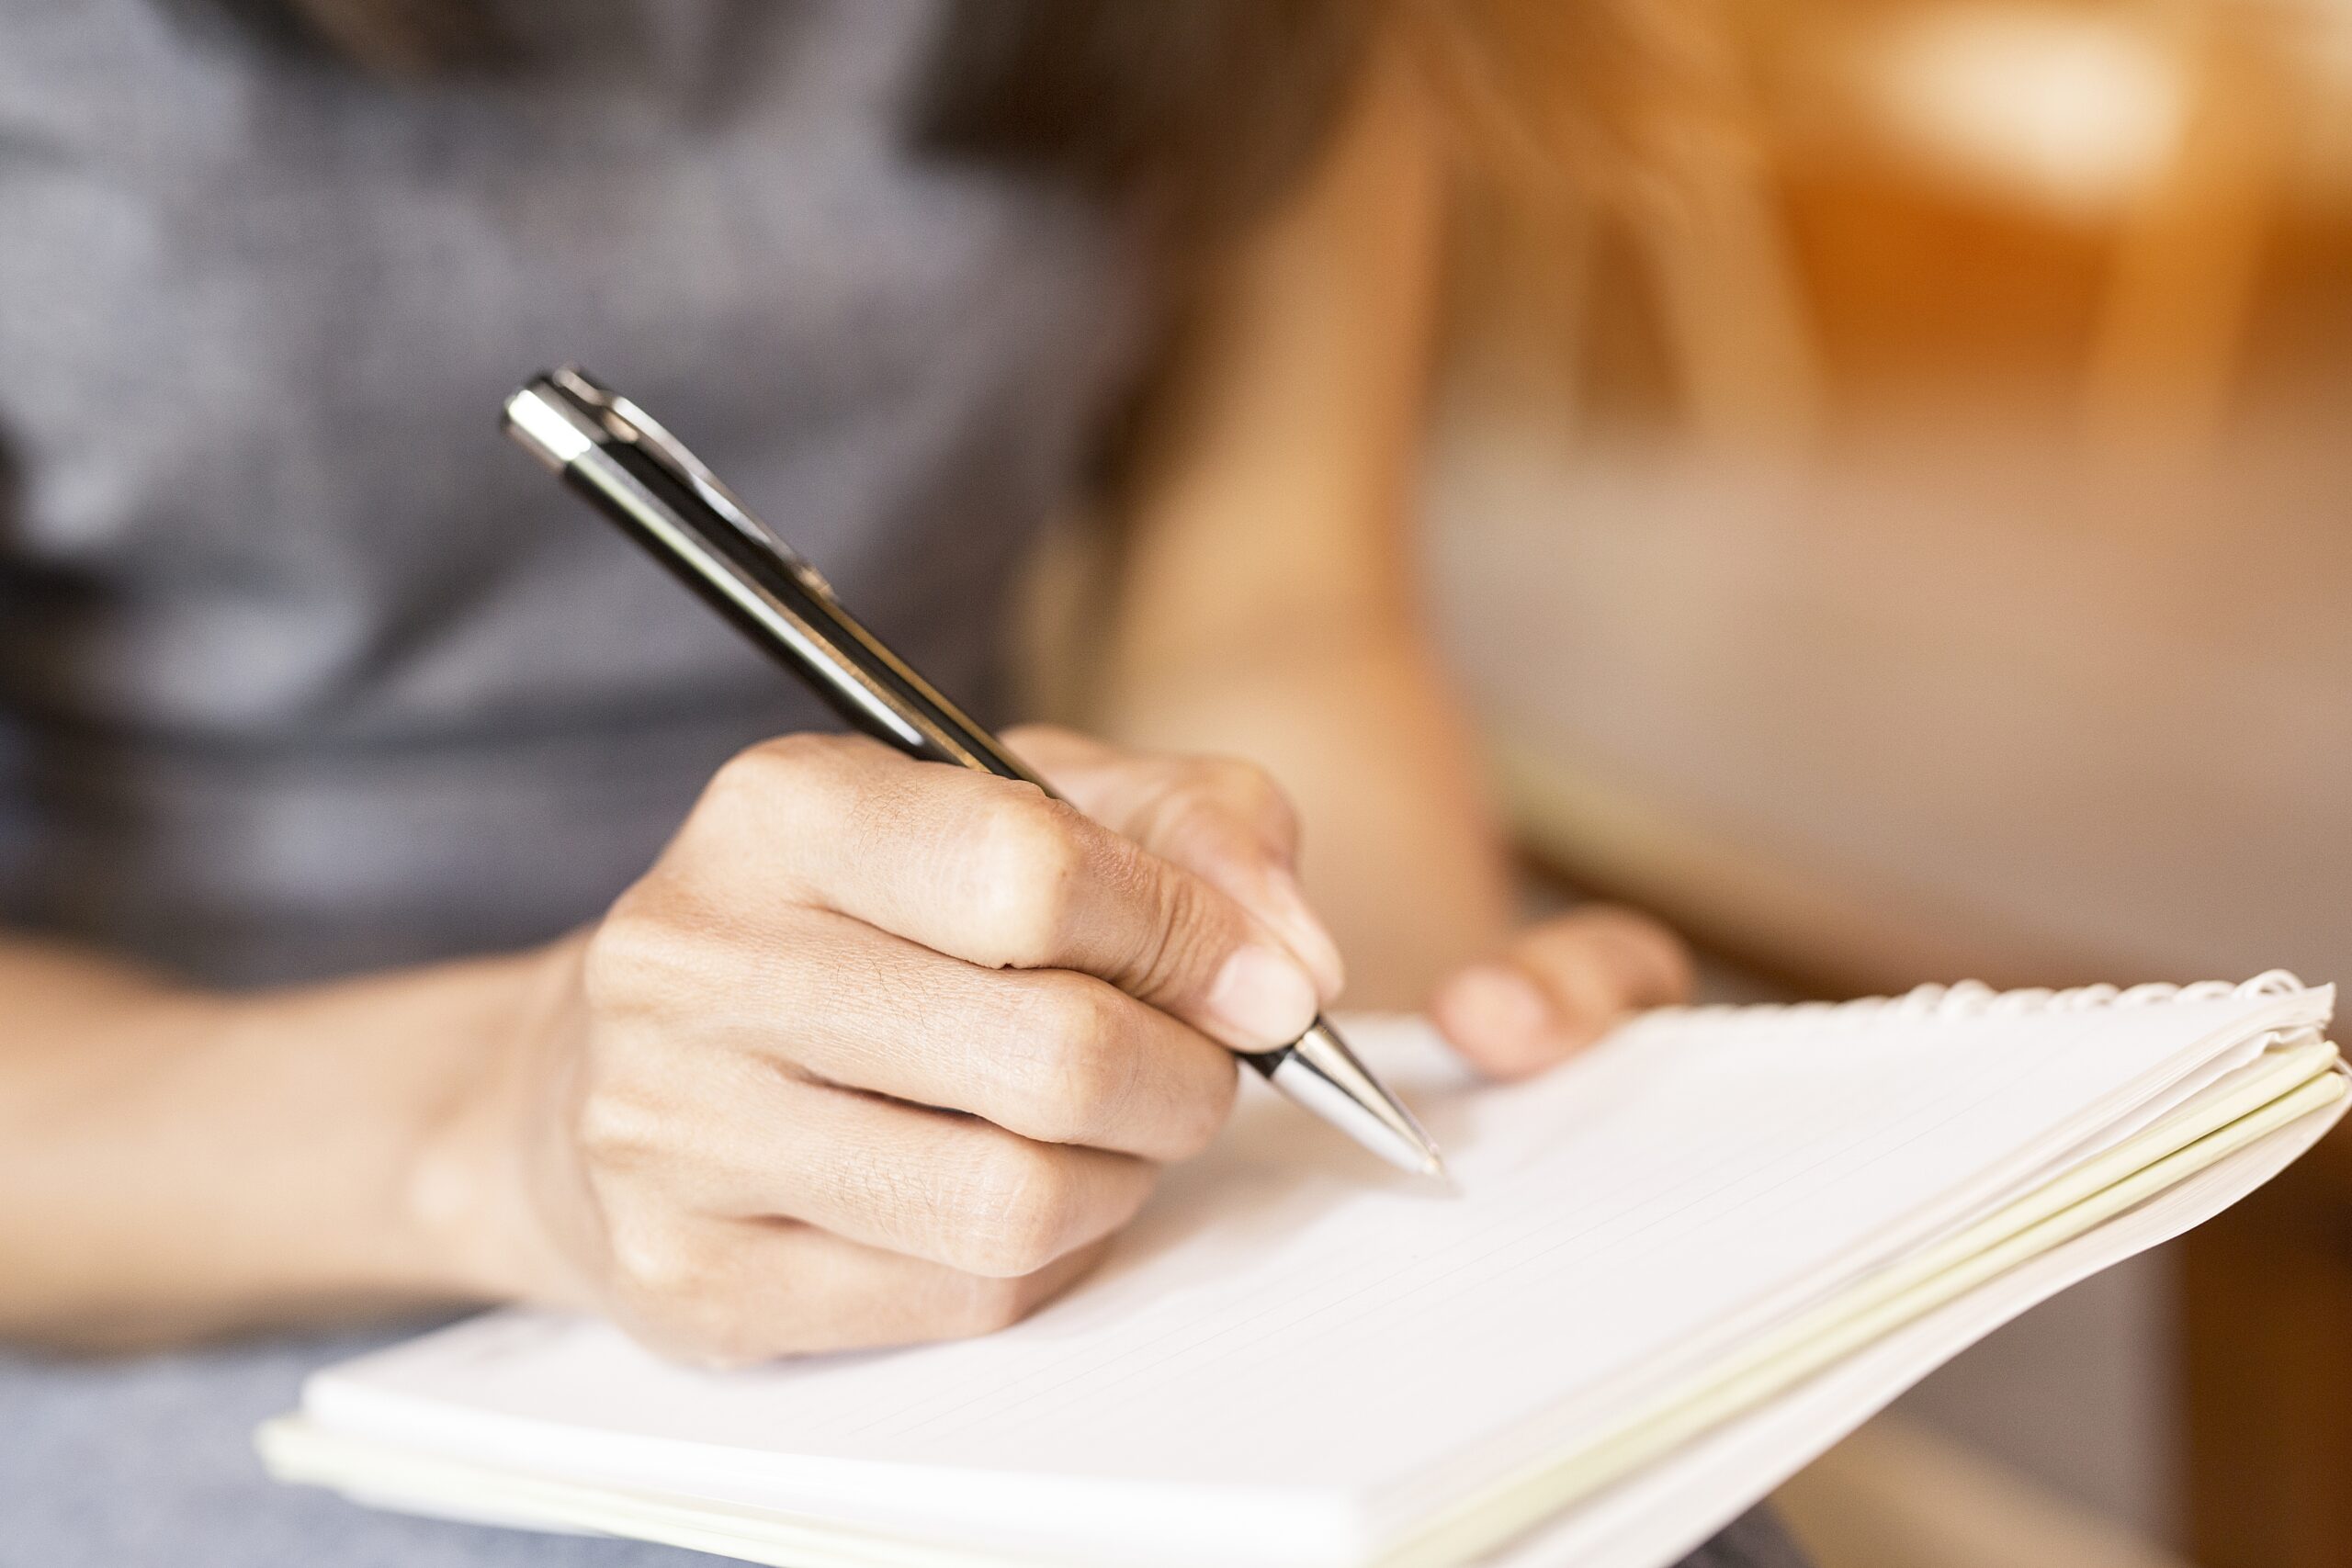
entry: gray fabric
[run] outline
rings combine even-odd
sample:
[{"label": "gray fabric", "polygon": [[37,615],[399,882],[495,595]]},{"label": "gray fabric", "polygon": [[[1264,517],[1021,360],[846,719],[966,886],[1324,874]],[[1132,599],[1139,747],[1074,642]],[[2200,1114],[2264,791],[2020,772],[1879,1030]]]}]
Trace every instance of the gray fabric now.
[{"label": "gray fabric", "polygon": [[325,1492],[276,1486],[261,1474],[250,1438],[256,1423],[294,1407],[303,1372],[327,1359],[367,1348],[372,1338],[306,1338],[85,1365],[0,1358],[0,1564],[17,1568],[691,1568],[715,1562],[708,1555],[647,1544],[469,1527],[364,1509]]},{"label": "gray fabric", "polygon": [[[580,0],[509,6],[541,65],[516,79],[397,86],[254,51],[203,22],[194,0],[12,0],[0,17],[0,915],[237,986],[533,942],[593,915],[647,863],[717,761],[759,736],[823,722],[821,712],[493,434],[496,403],[526,373],[576,356],[653,408],[820,563],[869,621],[985,714],[1000,696],[993,630],[1023,539],[1061,497],[1140,335],[1126,243],[1103,215],[1008,177],[916,164],[898,145],[906,80],[931,20],[924,4]],[[294,1404],[302,1372],[363,1343],[306,1337],[89,1364],[0,1354],[0,1564],[71,1568],[644,1568],[707,1559],[639,1544],[533,1536],[394,1517],[265,1482],[248,1447],[253,1424]]]},{"label": "gray fabric", "polygon": [[649,861],[716,761],[762,735],[826,722],[819,709],[495,434],[503,395],[542,365],[576,357],[655,410],[829,571],[856,608],[946,687],[988,711],[1000,696],[995,631],[1009,575],[1031,531],[1064,494],[1139,336],[1125,236],[1101,211],[1031,181],[907,155],[905,98],[933,28],[928,3],[582,0],[509,6],[539,65],[513,78],[398,85],[246,48],[190,0],[17,0],[0,13],[0,917],[122,947],[220,984],[301,976],[539,940],[594,913]]}]

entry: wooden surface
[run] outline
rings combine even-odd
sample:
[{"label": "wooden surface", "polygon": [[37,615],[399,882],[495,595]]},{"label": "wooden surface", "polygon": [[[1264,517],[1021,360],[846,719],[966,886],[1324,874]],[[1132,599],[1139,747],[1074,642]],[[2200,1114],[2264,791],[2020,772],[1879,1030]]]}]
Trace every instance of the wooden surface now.
[{"label": "wooden surface", "polygon": [[2183,1318],[2191,1547],[2201,1568],[2338,1568],[2352,1561],[2352,1143],[2341,1129],[2293,1168],[2221,1219],[2192,1234],[2184,1246]]}]

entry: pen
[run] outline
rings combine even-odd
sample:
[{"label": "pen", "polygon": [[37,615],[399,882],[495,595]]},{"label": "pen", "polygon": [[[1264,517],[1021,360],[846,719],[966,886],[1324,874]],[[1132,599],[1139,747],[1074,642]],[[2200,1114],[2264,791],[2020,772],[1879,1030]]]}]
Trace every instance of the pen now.
[{"label": "pen", "polygon": [[[987,729],[972,720],[852,616],[820,573],[758,519],[699,461],[643,411],[571,366],[537,377],[506,400],[504,426],[513,437],[780,663],[808,682],[849,724],[914,756],[1046,785]],[[1240,1054],[1278,1090],[1388,1162],[1409,1172],[1443,1178],[1440,1151],[1409,1111],[1385,1089],[1320,1016],[1297,1042],[1278,1050]]]}]

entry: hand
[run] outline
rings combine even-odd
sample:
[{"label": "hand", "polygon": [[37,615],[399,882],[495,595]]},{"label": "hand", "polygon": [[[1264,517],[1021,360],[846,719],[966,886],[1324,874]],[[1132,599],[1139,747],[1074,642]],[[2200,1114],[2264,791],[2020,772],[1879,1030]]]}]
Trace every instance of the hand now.
[{"label": "hand", "polygon": [[1693,984],[1690,956],[1675,933],[1643,914],[1611,906],[1591,906],[1570,912],[1521,932],[1500,955],[1467,965],[1442,982],[1430,1003],[1430,1016],[1450,1043],[1476,1066],[1499,1079],[1521,1079],[1554,1066],[1590,1043],[1627,1011],[1686,1000]]},{"label": "hand", "polygon": [[796,736],[751,750],[722,769],[660,861],[587,935],[550,953],[547,1002],[489,1097],[498,1109],[466,1118],[475,1163],[505,1173],[511,1201],[487,1206],[473,1241],[504,1294],[594,1310],[665,1352],[714,1364],[972,1334],[1009,1324],[1074,1280],[1144,1201],[1159,1165],[1197,1153],[1219,1127],[1236,1090],[1232,1049],[1265,1049],[1295,1039],[1341,982],[1337,950],[1297,891],[1291,811],[1263,773],[1237,762],[1134,756],[1051,729],[1007,738],[1073,805],[1027,784],[908,759],[865,739]]}]

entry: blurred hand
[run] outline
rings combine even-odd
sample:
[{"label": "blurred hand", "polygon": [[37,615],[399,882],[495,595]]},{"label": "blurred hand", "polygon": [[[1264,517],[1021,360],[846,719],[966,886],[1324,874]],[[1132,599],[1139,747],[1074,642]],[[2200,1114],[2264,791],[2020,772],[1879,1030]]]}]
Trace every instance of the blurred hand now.
[{"label": "blurred hand", "polygon": [[1265,774],[1238,762],[1129,755],[1061,731],[1031,728],[1008,739],[1072,804],[1014,782],[910,760],[865,739],[799,736],[756,747],[723,767],[660,861],[590,933],[552,952],[548,1003],[498,1092],[507,1100],[482,1150],[518,1198],[476,1244],[505,1260],[511,1294],[603,1313],[659,1349],[709,1363],[976,1334],[1012,1322],[1074,1280],[1145,1200],[1159,1164],[1193,1155],[1214,1136],[1236,1092],[1232,1051],[1290,1042],[1341,984],[1337,951],[1292,878],[1292,813]]},{"label": "blurred hand", "polygon": [[1510,1080],[1532,1076],[1563,1061],[1633,1010],[1685,1001],[1693,985],[1690,960],[1679,938],[1652,919],[1627,908],[1597,906],[1577,909],[1519,933],[1498,955],[1465,966],[1442,982],[1430,1005],[1432,1019],[1450,1043],[1476,1066],[1493,1077]]}]

